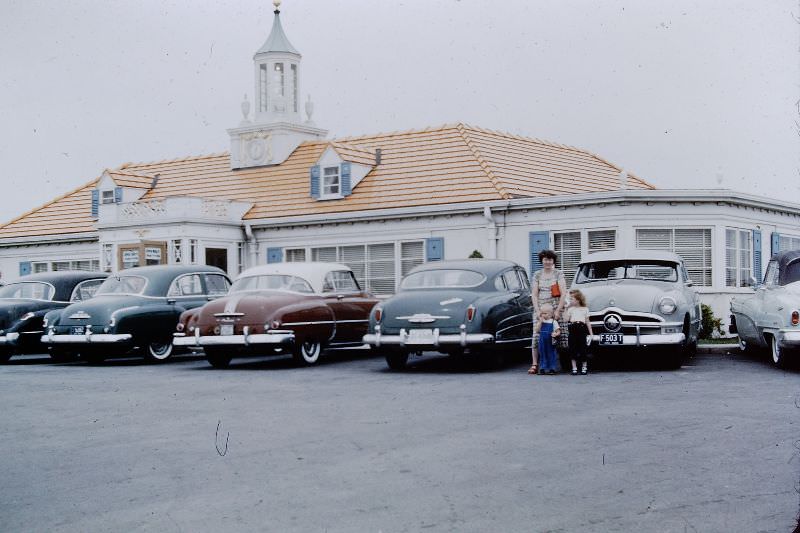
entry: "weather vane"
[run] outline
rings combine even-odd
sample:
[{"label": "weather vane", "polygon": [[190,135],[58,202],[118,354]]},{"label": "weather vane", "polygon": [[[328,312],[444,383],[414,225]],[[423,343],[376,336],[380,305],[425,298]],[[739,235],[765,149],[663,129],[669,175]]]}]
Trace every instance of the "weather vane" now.
[{"label": "weather vane", "polygon": [[279,8],[281,4],[281,0],[273,0],[273,2],[272,2],[275,8],[275,12],[276,14],[279,13]]}]

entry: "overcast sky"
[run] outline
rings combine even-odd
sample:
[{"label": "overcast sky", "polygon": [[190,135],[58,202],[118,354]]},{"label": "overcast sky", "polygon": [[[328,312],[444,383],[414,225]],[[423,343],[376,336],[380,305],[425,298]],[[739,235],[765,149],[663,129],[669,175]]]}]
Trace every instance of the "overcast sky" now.
[{"label": "overcast sky", "polygon": [[[796,0],[380,0],[283,0],[281,18],[288,39],[302,53],[300,93],[313,97],[315,122],[333,137],[421,128],[457,122],[563,143],[590,150],[663,188],[727,188],[800,202],[800,2]],[[268,36],[273,17],[271,0],[69,0],[0,0],[0,163],[2,170],[1,221],[6,221],[96,178],[102,171],[122,164],[228,151],[227,128],[239,125],[243,93],[253,99],[252,56]]]}]

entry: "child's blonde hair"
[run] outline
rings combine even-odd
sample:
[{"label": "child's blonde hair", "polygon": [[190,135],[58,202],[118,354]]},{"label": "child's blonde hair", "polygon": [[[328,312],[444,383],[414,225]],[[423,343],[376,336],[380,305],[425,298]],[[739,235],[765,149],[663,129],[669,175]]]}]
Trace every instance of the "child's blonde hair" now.
[{"label": "child's blonde hair", "polygon": [[552,315],[554,311],[554,307],[550,304],[544,303],[546,304],[541,305],[539,311],[540,314],[545,311],[547,311]]},{"label": "child's blonde hair", "polygon": [[586,298],[584,294],[578,289],[571,289],[569,292],[572,297],[576,300],[577,300],[581,307],[586,307]]}]

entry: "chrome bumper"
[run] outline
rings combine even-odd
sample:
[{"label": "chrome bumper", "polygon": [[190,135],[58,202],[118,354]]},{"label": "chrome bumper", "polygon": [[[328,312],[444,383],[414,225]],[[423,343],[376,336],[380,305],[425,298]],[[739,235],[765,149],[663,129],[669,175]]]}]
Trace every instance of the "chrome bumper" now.
[{"label": "chrome bumper", "polygon": [[20,334],[17,332],[10,332],[3,336],[0,336],[0,345],[5,344],[16,344],[19,338]]},{"label": "chrome bumper", "polygon": [[794,329],[790,330],[783,329],[778,331],[778,336],[777,334],[778,341],[781,347],[791,348],[800,347],[800,330]]},{"label": "chrome bumper", "polygon": [[88,333],[80,335],[69,335],[67,334],[61,335],[49,333],[41,336],[41,342],[47,344],[110,344],[127,342],[132,339],[132,334],[96,334]]},{"label": "chrome bumper", "polygon": [[[676,333],[672,334],[658,334],[636,335],[638,334],[623,335],[623,344],[604,344],[603,347],[628,346],[672,345],[681,345],[685,340],[685,335],[682,333]],[[591,346],[599,346],[599,335],[591,335]]]},{"label": "chrome bumper", "polygon": [[363,342],[377,347],[382,345],[423,346],[458,345],[464,346],[475,344],[483,344],[495,342],[494,336],[490,334],[480,333],[467,334],[463,325],[459,334],[440,334],[438,328],[433,329],[433,337],[431,342],[423,342],[410,338],[409,332],[401,327],[399,335],[386,335],[381,333],[379,326],[376,326],[374,334],[368,334],[363,336]]},{"label": "chrome bumper", "polygon": [[173,338],[173,345],[177,346],[200,347],[205,346],[228,345],[235,345],[242,346],[271,344],[272,345],[293,343],[295,339],[294,331],[284,330],[272,330],[262,334],[248,334],[245,330],[245,334],[237,335],[221,335],[201,336],[199,330],[195,330],[195,335],[188,336],[183,333],[174,333]]}]

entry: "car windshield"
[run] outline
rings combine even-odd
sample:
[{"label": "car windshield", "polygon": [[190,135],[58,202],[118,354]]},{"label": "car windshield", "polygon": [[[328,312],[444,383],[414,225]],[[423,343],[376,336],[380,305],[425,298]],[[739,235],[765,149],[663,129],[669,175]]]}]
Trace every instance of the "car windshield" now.
[{"label": "car windshield", "polygon": [[146,279],[142,277],[130,275],[118,275],[108,277],[97,290],[96,295],[107,294],[138,294],[142,293],[146,285]]},{"label": "car windshield", "polygon": [[439,269],[435,270],[426,270],[413,273],[404,278],[401,283],[400,288],[405,289],[442,288],[474,287],[483,283],[486,278],[483,274],[474,271],[457,269]]},{"label": "car windshield", "polygon": [[47,283],[39,282],[19,282],[10,284],[0,288],[0,298],[16,298],[25,299],[52,300],[54,294],[54,290],[53,286]]},{"label": "car windshield", "polygon": [[625,260],[618,261],[607,261],[581,264],[576,279],[577,284],[608,280],[631,279],[671,282],[676,282],[678,278],[677,264],[669,261],[651,261],[643,260],[639,261]]},{"label": "car windshield", "polygon": [[231,293],[235,292],[259,290],[279,290],[306,293],[314,293],[311,285],[305,280],[296,276],[288,275],[271,274],[267,275],[249,276],[241,278],[234,282],[230,290]]}]

